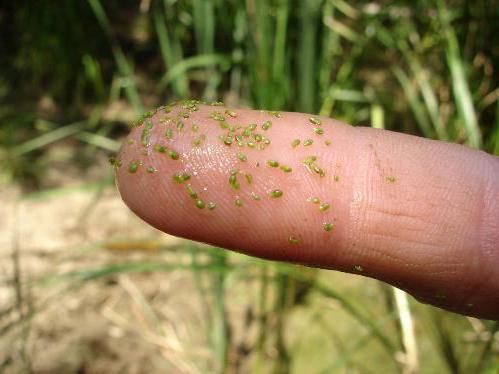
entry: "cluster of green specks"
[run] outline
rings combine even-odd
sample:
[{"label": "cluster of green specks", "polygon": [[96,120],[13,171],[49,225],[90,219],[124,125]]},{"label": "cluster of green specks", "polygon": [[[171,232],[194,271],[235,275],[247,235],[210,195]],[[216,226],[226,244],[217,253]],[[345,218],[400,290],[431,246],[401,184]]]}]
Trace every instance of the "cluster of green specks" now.
[{"label": "cluster of green specks", "polygon": [[181,172],[179,173],[175,173],[173,176],[173,181],[179,184],[181,184],[187,181],[191,178],[189,174]]},{"label": "cluster of green specks", "polygon": [[319,211],[323,212],[327,211],[330,207],[330,203],[325,202],[321,202],[321,200],[317,197],[311,197],[307,199],[307,201],[319,206],[318,207]]},{"label": "cluster of green specks", "polygon": [[[224,134],[219,135],[219,138],[223,144],[230,146],[235,143],[239,147],[247,147],[252,149],[263,150],[271,144],[271,140],[263,134],[257,132],[259,126],[255,123],[251,123],[245,126],[241,124],[230,124],[226,121],[226,117],[221,113],[217,111],[211,113],[210,118],[218,122],[221,129],[224,130]],[[270,128],[270,121],[266,121],[261,127],[265,131]],[[237,118],[237,114],[232,111],[226,111],[225,114],[229,113],[231,118]]]},{"label": "cluster of green specks", "polygon": [[120,168],[122,165],[122,161],[118,159],[115,157],[110,157],[108,161],[111,166],[116,169]]},{"label": "cluster of green specks", "polygon": [[325,176],[325,172],[323,168],[322,168],[316,164],[317,157],[315,156],[310,156],[306,158],[302,161],[302,162],[310,173],[314,173],[320,175],[318,176],[323,177]]},{"label": "cluster of green specks", "polygon": [[172,160],[178,160],[180,157],[179,153],[162,145],[157,145],[153,148],[155,152],[167,154]]}]

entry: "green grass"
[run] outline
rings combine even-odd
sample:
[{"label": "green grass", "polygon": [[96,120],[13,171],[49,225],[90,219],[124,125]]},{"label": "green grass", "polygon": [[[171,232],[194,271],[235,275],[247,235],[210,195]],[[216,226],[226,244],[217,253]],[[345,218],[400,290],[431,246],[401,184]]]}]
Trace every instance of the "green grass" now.
[{"label": "green grass", "polygon": [[[18,6],[8,23],[0,18],[1,33],[0,108],[0,163],[2,180],[18,184],[35,193],[24,198],[36,199],[66,193],[66,189],[40,190],[48,167],[43,158],[57,143],[70,141],[75,150],[109,155],[119,147],[114,138],[125,132],[127,123],[146,110],[176,98],[225,99],[238,105],[277,110],[305,111],[335,117],[354,124],[369,125],[464,144],[499,155],[499,60],[497,50],[499,39],[499,2],[434,0],[387,2],[329,0],[297,1],[285,0],[206,0],[131,2],[90,0],[76,4],[68,0],[50,9],[31,0]],[[410,365],[395,358],[408,353],[423,372],[492,373],[499,369],[493,340],[464,342],[465,333],[496,333],[498,325],[482,321],[471,323],[468,319],[416,304],[391,290],[375,285],[376,300],[365,296],[356,282],[329,286],[329,273],[280,264],[273,264],[186,244],[180,249],[190,255],[190,263],[177,263],[169,257],[163,262],[135,262],[103,265],[96,269],[82,269],[26,284],[17,282],[17,290],[64,284],[67,294],[86,284],[125,273],[182,271],[193,275],[200,303],[207,308],[205,336],[211,348],[211,371],[227,372],[240,357],[233,358],[238,337],[232,335],[227,284],[250,277],[259,287],[254,300],[256,317],[247,323],[257,325],[257,342],[248,348],[254,372],[302,372],[312,356],[317,362],[311,372],[328,372],[340,370],[401,372]],[[0,328],[2,334],[17,328],[24,339],[30,319],[37,317],[35,308]],[[289,330],[303,326],[298,317],[311,318],[311,327],[300,342]],[[157,317],[144,300],[136,297],[152,325],[158,325]],[[332,302],[338,305],[337,316],[316,306]],[[94,199],[110,181],[96,183]],[[29,357],[23,347],[20,357],[29,370]],[[108,108],[127,108],[109,116]],[[0,10],[10,10],[11,5],[0,5]],[[366,364],[371,358],[379,367]],[[352,331],[342,331],[342,323]]]}]

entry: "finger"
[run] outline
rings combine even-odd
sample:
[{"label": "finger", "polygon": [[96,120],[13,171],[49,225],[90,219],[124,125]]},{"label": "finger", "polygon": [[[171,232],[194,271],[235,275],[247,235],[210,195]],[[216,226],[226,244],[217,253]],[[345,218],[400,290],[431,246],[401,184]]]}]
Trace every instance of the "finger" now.
[{"label": "finger", "polygon": [[387,131],[352,127],[333,120],[297,113],[281,113],[236,109],[185,102],[161,108],[132,130],[118,156],[117,179],[120,192],[127,205],[148,223],[171,234],[243,252],[254,256],[358,273],[386,281],[411,293],[420,300],[458,312],[485,318],[499,318],[499,162],[497,158],[462,146],[428,140]]}]

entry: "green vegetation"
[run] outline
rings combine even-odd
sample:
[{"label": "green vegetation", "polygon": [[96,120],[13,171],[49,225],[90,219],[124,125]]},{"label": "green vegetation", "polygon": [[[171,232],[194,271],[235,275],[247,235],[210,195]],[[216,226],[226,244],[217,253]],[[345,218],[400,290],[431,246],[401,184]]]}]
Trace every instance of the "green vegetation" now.
[{"label": "green vegetation", "polygon": [[[83,172],[100,156],[107,158],[120,146],[115,139],[127,131],[127,125],[148,110],[175,99],[194,98],[209,100],[222,99],[230,105],[267,109],[278,119],[282,110],[301,111],[337,118],[356,125],[367,125],[465,144],[499,155],[499,1],[433,0],[408,1],[282,0],[157,0],[145,1],[117,0],[59,1],[57,7],[33,0],[0,4],[0,177],[4,183],[15,183],[38,198],[53,191],[45,191],[47,172],[56,166],[47,161],[50,151],[63,142],[75,151],[67,161],[76,164]],[[469,319],[417,304],[396,289],[370,281],[368,293],[355,281],[343,281],[344,275],[255,260],[186,242],[171,255],[167,247],[159,261],[124,261],[21,282],[18,272],[6,282],[14,286],[17,305],[22,305],[23,296],[44,287],[63,286],[63,290],[36,307],[22,307],[17,319],[0,320],[0,338],[15,330],[20,343],[18,359],[29,373],[29,356],[23,343],[31,322],[42,309],[89,283],[114,279],[118,274],[186,272],[191,275],[199,292],[200,303],[206,306],[206,345],[212,349],[196,364],[201,372],[228,372],[249,364],[252,372],[294,372],[327,373],[342,370],[358,372],[410,372],[417,366],[424,372],[493,373],[498,371],[498,323]],[[228,293],[230,286],[247,282],[258,288],[245,322],[235,321]],[[257,336],[251,344],[230,332],[232,324],[245,323]],[[104,187],[113,185],[109,174],[94,186],[84,185],[99,198]],[[140,305],[151,325],[160,326],[160,319],[143,299]],[[213,210],[217,204],[196,199],[197,208]],[[305,165],[323,177],[324,173],[313,159]],[[309,124],[322,134],[320,119],[311,116]],[[288,243],[298,250],[302,245],[300,238],[289,236]],[[190,176],[176,173],[172,180],[184,184]],[[235,190],[239,189],[236,170],[228,181]],[[1,357],[0,369],[13,365],[12,358]],[[134,162],[127,166],[132,174],[141,166]],[[214,120],[225,121],[222,113],[214,112]],[[141,142],[150,142],[147,126]],[[186,255],[191,262],[179,261],[179,255]],[[334,225],[326,223],[323,230],[332,231]],[[359,264],[352,271],[363,272],[365,268]],[[282,191],[272,191],[273,197],[282,196]],[[242,207],[243,201],[237,197],[234,203]],[[319,209],[326,210],[330,205],[324,202]],[[179,158],[175,152],[167,153],[173,159]],[[313,141],[302,139],[304,147]],[[290,146],[300,146],[298,138]],[[91,247],[102,249],[97,242]],[[10,313],[9,307],[0,316]]]}]

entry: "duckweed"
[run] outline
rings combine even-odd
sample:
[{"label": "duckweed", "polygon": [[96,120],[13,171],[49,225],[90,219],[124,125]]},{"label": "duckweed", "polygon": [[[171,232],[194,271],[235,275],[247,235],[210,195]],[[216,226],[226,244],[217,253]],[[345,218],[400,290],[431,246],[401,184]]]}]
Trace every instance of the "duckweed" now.
[{"label": "duckweed", "polygon": [[129,172],[133,174],[134,173],[136,173],[140,165],[140,162],[136,161],[135,161],[131,163],[129,167]]},{"label": "duckweed", "polygon": [[238,207],[242,207],[243,205],[243,200],[240,198],[236,198],[235,203],[236,206]]},{"label": "duckweed", "polygon": [[321,211],[325,211],[329,209],[330,208],[330,204],[328,203],[323,203],[319,206],[319,210]]},{"label": "duckweed", "polygon": [[181,184],[189,180],[191,176],[185,173],[176,173],[173,175],[173,179],[176,183]]},{"label": "duckweed", "polygon": [[283,196],[283,191],[279,190],[273,190],[269,193],[270,197],[275,198],[279,198]]},{"label": "duckweed", "polygon": [[324,133],[324,129],[322,128],[314,128],[314,133],[317,135],[323,135]]},{"label": "duckweed", "polygon": [[295,148],[300,145],[301,142],[300,139],[294,139],[291,143],[292,148]]},{"label": "duckweed", "polygon": [[324,223],[323,227],[324,231],[329,232],[333,230],[334,228],[334,224],[330,223]]},{"label": "duckweed", "polygon": [[363,272],[364,270],[363,266],[359,265],[354,265],[354,269],[359,272]]},{"label": "duckweed", "polygon": [[267,166],[274,168],[280,167],[279,166],[279,162],[275,160],[267,160]]},{"label": "duckweed", "polygon": [[217,206],[217,204],[213,202],[209,202],[208,205],[207,209],[211,211],[214,210]]},{"label": "duckweed", "polygon": [[148,167],[146,170],[147,172],[151,174],[157,172],[157,169],[153,167]]},{"label": "duckweed", "polygon": [[187,185],[186,188],[188,194],[191,198],[196,199],[197,199],[198,195],[193,189],[191,185]]},{"label": "duckweed", "polygon": [[315,117],[310,117],[309,120],[310,123],[316,126],[320,126],[322,123],[320,119]]},{"label": "duckweed", "polygon": [[204,209],[205,207],[205,202],[203,200],[199,199],[197,199],[195,205],[196,203],[196,207],[200,209]]},{"label": "duckweed", "polygon": [[292,168],[291,167],[286,165],[282,165],[280,168],[283,172],[288,173],[292,172]]},{"label": "duckweed", "polygon": [[246,162],[247,160],[247,156],[240,152],[237,153],[237,158],[242,162]]},{"label": "duckweed", "polygon": [[308,139],[304,141],[303,145],[305,146],[309,146],[313,144],[315,142],[311,139]]},{"label": "duckweed", "polygon": [[234,111],[230,110],[226,110],[225,113],[227,115],[233,118],[236,118],[237,117],[237,113]]},{"label": "duckweed", "polygon": [[233,189],[238,190],[240,189],[240,186],[237,180],[237,175],[239,171],[237,170],[232,170],[229,176],[229,183],[230,185]]},{"label": "duckweed", "polygon": [[178,152],[172,150],[168,150],[168,156],[173,160],[178,160],[180,156],[179,156]]},{"label": "duckweed", "polygon": [[386,177],[387,182],[391,183],[395,183],[396,182],[396,178],[393,176],[390,176]]},{"label": "duckweed", "polygon": [[265,131],[269,130],[272,125],[272,122],[270,121],[265,121],[262,125],[262,129]]}]

